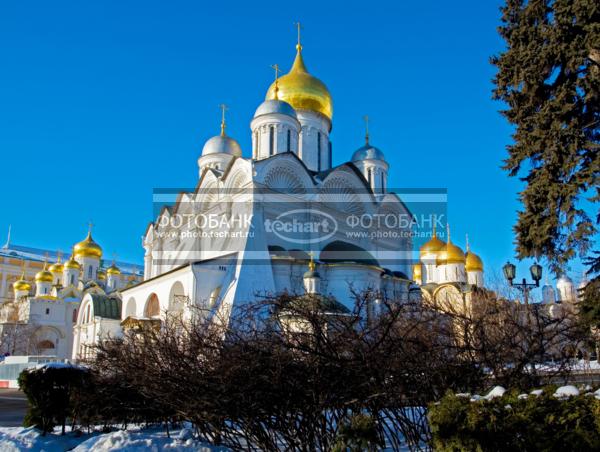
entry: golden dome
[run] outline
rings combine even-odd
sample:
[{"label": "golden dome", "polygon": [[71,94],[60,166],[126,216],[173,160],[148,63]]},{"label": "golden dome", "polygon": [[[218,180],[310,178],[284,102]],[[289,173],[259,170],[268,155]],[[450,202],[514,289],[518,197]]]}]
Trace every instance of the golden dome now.
[{"label": "golden dome", "polygon": [[483,262],[481,258],[477,255],[474,253],[470,251],[469,250],[466,254],[466,263],[465,267],[466,271],[483,271]]},{"label": "golden dome", "polygon": [[64,264],[64,268],[66,268],[80,270],[81,268],[80,264],[75,260],[73,254],[68,261]]},{"label": "golden dome", "polygon": [[90,229],[86,238],[82,241],[76,244],[74,248],[74,255],[77,257],[90,257],[100,259],[102,256],[102,248],[93,240]]},{"label": "golden dome", "polygon": [[59,255],[57,262],[53,264],[49,267],[50,272],[53,273],[62,274],[64,267],[62,263],[61,262],[60,257]]},{"label": "golden dome", "polygon": [[433,231],[433,237],[427,242],[420,247],[420,256],[422,257],[428,254],[432,254],[436,256],[443,250],[446,244],[441,240],[437,236],[435,225],[434,224]]},{"label": "golden dome", "polygon": [[112,275],[120,275],[121,273],[120,269],[113,263],[108,269],[107,272],[107,274]]},{"label": "golden dome", "polygon": [[104,270],[100,269],[97,272],[97,279],[101,281],[107,280],[106,279],[106,272]]},{"label": "golden dome", "polygon": [[465,267],[466,271],[483,271],[483,262],[481,258],[470,250],[468,235],[466,237],[466,251],[467,249],[466,258],[466,263]]},{"label": "golden dome", "polygon": [[333,108],[331,96],[325,84],[308,72],[304,63],[302,55],[302,47],[299,43],[297,46],[297,54],[290,72],[277,80],[270,86],[266,96],[266,100],[278,99],[287,102],[295,109],[315,111],[322,114],[331,120],[333,113]]},{"label": "golden dome", "polygon": [[454,244],[449,240],[446,246],[446,250],[445,250],[443,258],[447,264],[458,263],[465,263],[465,255],[461,248]]},{"label": "golden dome", "polygon": [[54,277],[53,276],[51,272],[46,269],[46,266],[44,266],[44,269],[37,273],[36,273],[35,277],[35,281],[38,282],[45,282],[49,283],[53,282]]},{"label": "golden dome", "polygon": [[13,287],[14,291],[30,291],[32,287],[30,283],[24,279],[24,276],[21,276],[21,279],[18,280],[13,283]]}]

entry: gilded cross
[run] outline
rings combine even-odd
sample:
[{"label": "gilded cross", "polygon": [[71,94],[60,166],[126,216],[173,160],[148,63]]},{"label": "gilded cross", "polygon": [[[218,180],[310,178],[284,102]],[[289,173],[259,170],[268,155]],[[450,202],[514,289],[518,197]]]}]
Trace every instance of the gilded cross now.
[{"label": "gilded cross", "polygon": [[365,138],[367,145],[369,142],[369,116],[367,115],[366,114],[363,118],[365,122],[366,133],[365,134]]}]

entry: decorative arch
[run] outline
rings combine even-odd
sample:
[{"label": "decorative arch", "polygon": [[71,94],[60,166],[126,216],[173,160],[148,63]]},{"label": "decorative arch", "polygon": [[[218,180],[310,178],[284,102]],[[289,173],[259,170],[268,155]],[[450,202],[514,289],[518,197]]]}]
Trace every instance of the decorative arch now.
[{"label": "decorative arch", "polygon": [[171,313],[177,313],[183,311],[185,304],[186,297],[184,287],[180,281],[176,281],[171,287],[169,295],[168,311]]},{"label": "decorative arch", "polygon": [[301,194],[306,190],[301,180],[291,168],[285,167],[272,167],[265,176],[264,180],[264,184],[268,187],[274,190],[286,193]]},{"label": "decorative arch", "polygon": [[160,303],[158,297],[155,293],[151,293],[148,298],[146,302],[144,312],[144,316],[148,318],[158,318],[160,315]]},{"label": "decorative arch", "polygon": [[347,214],[361,216],[367,211],[366,206],[371,204],[371,196],[366,192],[362,183],[358,178],[344,171],[335,171],[326,178],[321,188],[319,196],[319,200],[331,208]]},{"label": "decorative arch", "polygon": [[132,297],[127,301],[125,311],[125,318],[130,317],[132,317],[136,315],[136,300]]}]

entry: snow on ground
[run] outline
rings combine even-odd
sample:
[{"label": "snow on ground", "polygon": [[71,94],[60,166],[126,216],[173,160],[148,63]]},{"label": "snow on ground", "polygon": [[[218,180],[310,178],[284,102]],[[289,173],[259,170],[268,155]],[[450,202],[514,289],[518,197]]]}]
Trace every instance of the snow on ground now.
[{"label": "snow on ground", "polygon": [[60,430],[56,429],[54,433],[42,436],[39,430],[33,428],[13,427],[0,427],[0,451],[5,452],[21,451],[25,450],[51,452],[60,452],[71,450],[78,452],[100,452],[115,451],[134,452],[167,450],[171,452],[187,451],[214,452],[224,452],[230,449],[205,444],[194,440],[187,429],[172,431],[170,439],[162,429],[142,429],[120,430],[103,434],[96,432],[89,435],[85,434],[78,437],[73,433],[68,433],[64,436],[60,435]]}]

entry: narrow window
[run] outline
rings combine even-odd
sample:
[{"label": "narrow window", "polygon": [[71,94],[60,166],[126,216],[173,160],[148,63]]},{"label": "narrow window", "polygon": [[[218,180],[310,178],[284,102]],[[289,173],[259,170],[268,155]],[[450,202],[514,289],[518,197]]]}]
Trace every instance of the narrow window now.
[{"label": "narrow window", "polygon": [[330,141],[328,144],[328,168],[331,168],[332,166],[332,144]]},{"label": "narrow window", "polygon": [[291,131],[289,128],[287,131],[287,152],[291,152]]},{"label": "narrow window", "polygon": [[45,311],[46,315],[49,315],[50,313],[50,309],[48,308],[47,307]]},{"label": "narrow window", "polygon": [[70,275],[70,285],[74,285],[74,275]]},{"label": "narrow window", "polygon": [[382,170],[381,175],[381,193],[384,193],[384,174]]},{"label": "narrow window", "polygon": [[72,322],[75,323],[76,323],[77,317],[77,309],[74,309],[72,313]]},{"label": "narrow window", "polygon": [[369,186],[371,186],[372,178],[372,170],[370,167],[367,171],[368,181]]},{"label": "narrow window", "polygon": [[274,127],[271,127],[270,129],[269,142],[269,155],[272,156],[274,152]]},{"label": "narrow window", "polygon": [[320,131],[317,135],[317,152],[318,156],[317,169],[319,172],[321,169],[321,135]]},{"label": "narrow window", "polygon": [[90,265],[88,268],[88,278],[92,279],[90,278],[92,278],[92,268]]}]

